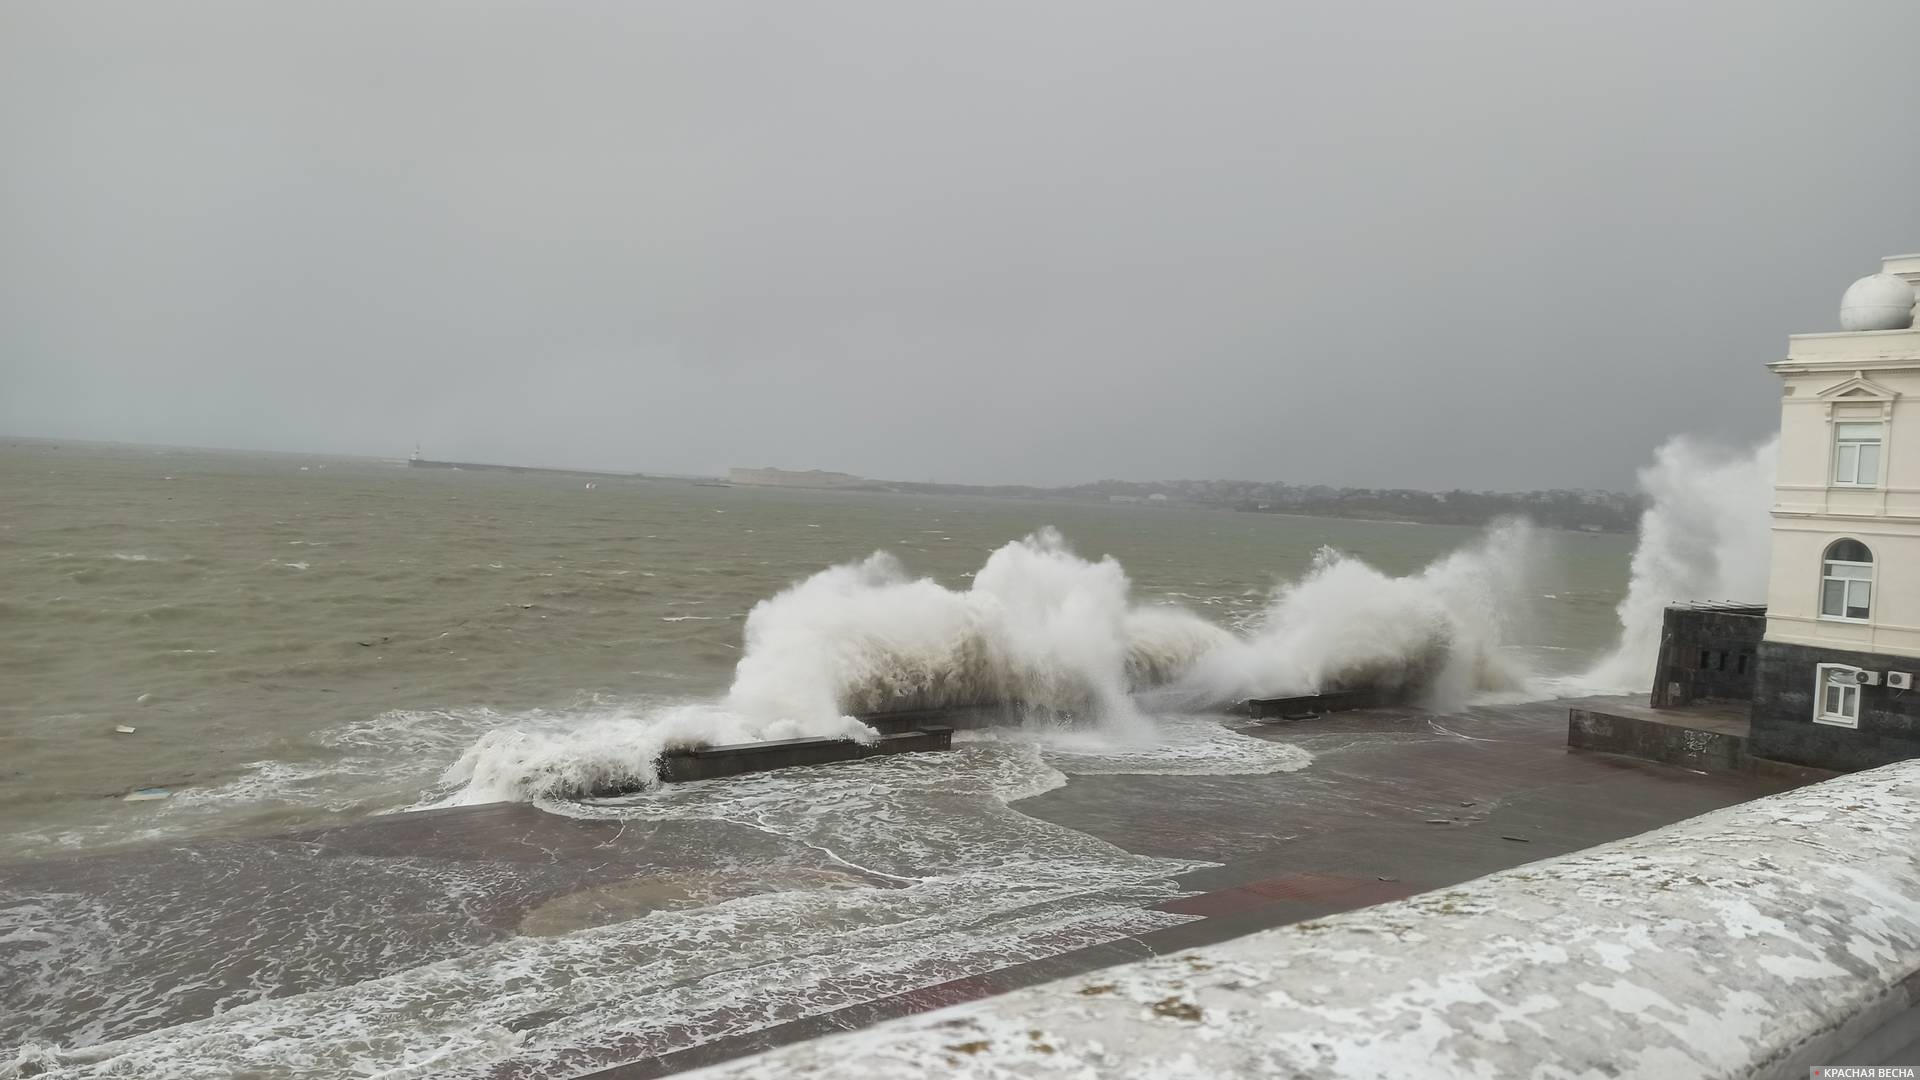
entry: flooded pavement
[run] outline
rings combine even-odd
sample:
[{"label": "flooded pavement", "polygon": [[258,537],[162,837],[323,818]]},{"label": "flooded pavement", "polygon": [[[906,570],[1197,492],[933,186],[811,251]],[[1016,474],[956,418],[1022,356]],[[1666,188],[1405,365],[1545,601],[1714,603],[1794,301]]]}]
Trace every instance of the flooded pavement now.
[{"label": "flooded pavement", "polygon": [[377,816],[356,824],[277,836],[235,836],[0,867],[1,1014],[22,1075],[349,1075],[570,1076],[597,1069],[639,1078],[1124,960],[1402,896],[1634,833],[1778,789],[1783,782],[1703,775],[1564,749],[1566,702],[1479,706],[1451,716],[1388,708],[1278,725],[1210,717],[1165,717],[1165,749],[1102,753],[1068,739],[1007,731],[971,737],[951,751],[692,784],[617,800],[480,806]]}]

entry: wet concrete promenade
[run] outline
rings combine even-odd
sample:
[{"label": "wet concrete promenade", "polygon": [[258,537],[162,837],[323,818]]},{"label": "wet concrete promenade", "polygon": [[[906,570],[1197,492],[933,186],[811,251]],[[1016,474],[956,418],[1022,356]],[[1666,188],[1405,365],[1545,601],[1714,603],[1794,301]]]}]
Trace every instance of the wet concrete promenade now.
[{"label": "wet concrete promenade", "polygon": [[[218,837],[86,857],[0,865],[0,909],[33,905],[89,946],[84,955],[0,947],[0,1047],[26,1042],[90,1043],[170,1027],[250,1001],[341,987],[466,953],[520,933],[556,933],[803,883],[832,880],[842,887],[893,885],[741,825],[724,832],[728,871],[713,874],[717,823],[585,821],[507,804],[377,817],[357,824],[286,835]],[[501,1077],[600,1074],[636,1080],[1104,966],[1454,884],[1498,869],[1619,838],[1791,786],[1788,780],[1711,774],[1565,749],[1568,701],[1480,707],[1447,717],[1405,708],[1375,709],[1247,728],[1246,735],[1297,745],[1315,756],[1305,770],[1247,775],[1078,775],[1063,787],[1013,805],[1023,814],[1090,834],[1133,853],[1218,863],[1180,879],[1194,894],[1159,905],[1195,920],[979,975],[900,991],[896,984],[837,987],[863,1003],[715,1039],[682,1031],[665,1054],[644,1043],[605,1042],[568,1059],[507,1057],[489,1073]],[[555,1019],[533,1011],[517,1022],[532,1029]],[[116,949],[120,941],[165,942],[165,948]]]},{"label": "wet concrete promenade", "polygon": [[1597,698],[1481,707],[1445,717],[1403,707],[1370,709],[1254,728],[1248,733],[1297,745],[1315,754],[1313,765],[1299,772],[1248,776],[1080,776],[1062,789],[1016,804],[1024,813],[1088,832],[1136,853],[1204,859],[1222,864],[1181,879],[1199,894],[1160,905],[1163,910],[1203,917],[1196,921],[980,976],[942,984],[597,1073],[608,1080],[644,1080],[794,1042],[1149,957],[1438,889],[1509,867],[1621,838],[1796,785],[1795,780],[1700,773],[1624,757],[1567,750],[1567,709],[1575,704],[1627,705],[1644,699]]}]

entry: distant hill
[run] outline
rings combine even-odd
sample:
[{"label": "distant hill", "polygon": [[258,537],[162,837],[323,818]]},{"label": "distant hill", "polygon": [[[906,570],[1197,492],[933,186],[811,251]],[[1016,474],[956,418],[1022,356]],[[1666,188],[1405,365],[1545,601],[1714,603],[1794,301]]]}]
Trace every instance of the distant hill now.
[{"label": "distant hill", "polygon": [[867,489],[930,494],[961,494],[1131,502],[1269,513],[1478,526],[1505,516],[1523,516],[1542,526],[1578,531],[1633,532],[1645,503],[1639,495],[1597,490],[1549,490],[1510,493],[1463,490],[1436,492],[1402,489],[1372,489],[1233,480],[1182,480],[1154,483],[1114,480],[1051,488],[1016,485],[975,485],[884,481],[872,480],[859,485]]}]

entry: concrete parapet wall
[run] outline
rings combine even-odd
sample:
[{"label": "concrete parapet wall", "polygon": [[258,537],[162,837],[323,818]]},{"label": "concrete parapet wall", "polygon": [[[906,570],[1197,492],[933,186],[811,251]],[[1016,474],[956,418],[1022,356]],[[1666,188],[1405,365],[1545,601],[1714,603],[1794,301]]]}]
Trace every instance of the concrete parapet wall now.
[{"label": "concrete parapet wall", "polygon": [[1893,765],[1729,808],[1612,844],[1490,875],[1454,888],[1094,973],[737,1061],[690,1076],[742,1078],[1050,1077],[1399,1076],[1805,1077],[1810,1064],[1874,1064],[1912,1049],[1920,973],[1920,761]]},{"label": "concrete parapet wall", "polygon": [[1024,711],[1016,705],[994,704],[973,706],[951,706],[860,714],[857,718],[880,734],[889,734],[919,729],[933,725],[958,730],[968,730],[999,726],[1020,726],[1024,719]]},{"label": "concrete parapet wall", "polygon": [[1577,707],[1569,708],[1568,746],[1574,749],[1616,753],[1702,771],[1743,772],[1752,770],[1744,736],[1685,726],[1684,720],[1659,721],[1623,715],[1619,712]]},{"label": "concrete parapet wall", "polygon": [[[953,728],[944,726],[924,726],[915,730],[882,734],[870,744],[850,740],[815,737],[718,745],[664,753],[658,761],[658,777],[661,783],[677,783],[713,779],[784,768],[849,761],[893,754],[950,750]],[[631,793],[633,787],[619,786],[593,792],[596,797],[608,797]]]},{"label": "concrete parapet wall", "polygon": [[1329,713],[1377,707],[1395,702],[1395,695],[1374,689],[1358,689],[1281,698],[1248,699],[1244,704],[1247,715],[1254,719],[1288,719],[1303,718]]}]

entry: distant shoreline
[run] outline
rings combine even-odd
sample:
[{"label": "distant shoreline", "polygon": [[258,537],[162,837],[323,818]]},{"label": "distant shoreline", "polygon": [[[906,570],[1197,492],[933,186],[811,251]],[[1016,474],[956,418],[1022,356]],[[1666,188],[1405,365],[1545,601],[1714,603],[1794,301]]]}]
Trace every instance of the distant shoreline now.
[{"label": "distant shoreline", "polygon": [[1541,526],[1572,532],[1630,534],[1636,531],[1644,500],[1639,496],[1607,491],[1455,492],[1438,493],[1408,489],[1335,488],[1324,485],[1292,485],[1274,482],[1181,480],[1158,483],[1111,480],[1061,487],[893,481],[826,473],[837,482],[816,485],[805,482],[810,472],[767,469],[750,472],[792,477],[781,483],[732,482],[725,476],[691,475],[298,451],[147,444],[28,436],[0,436],[6,444],[29,444],[53,447],[70,444],[104,448],[298,456],[405,464],[413,468],[575,477],[593,480],[624,480],[777,491],[981,497],[1167,509],[1199,509],[1279,516],[1400,524],[1481,527],[1505,517],[1523,517]]}]

